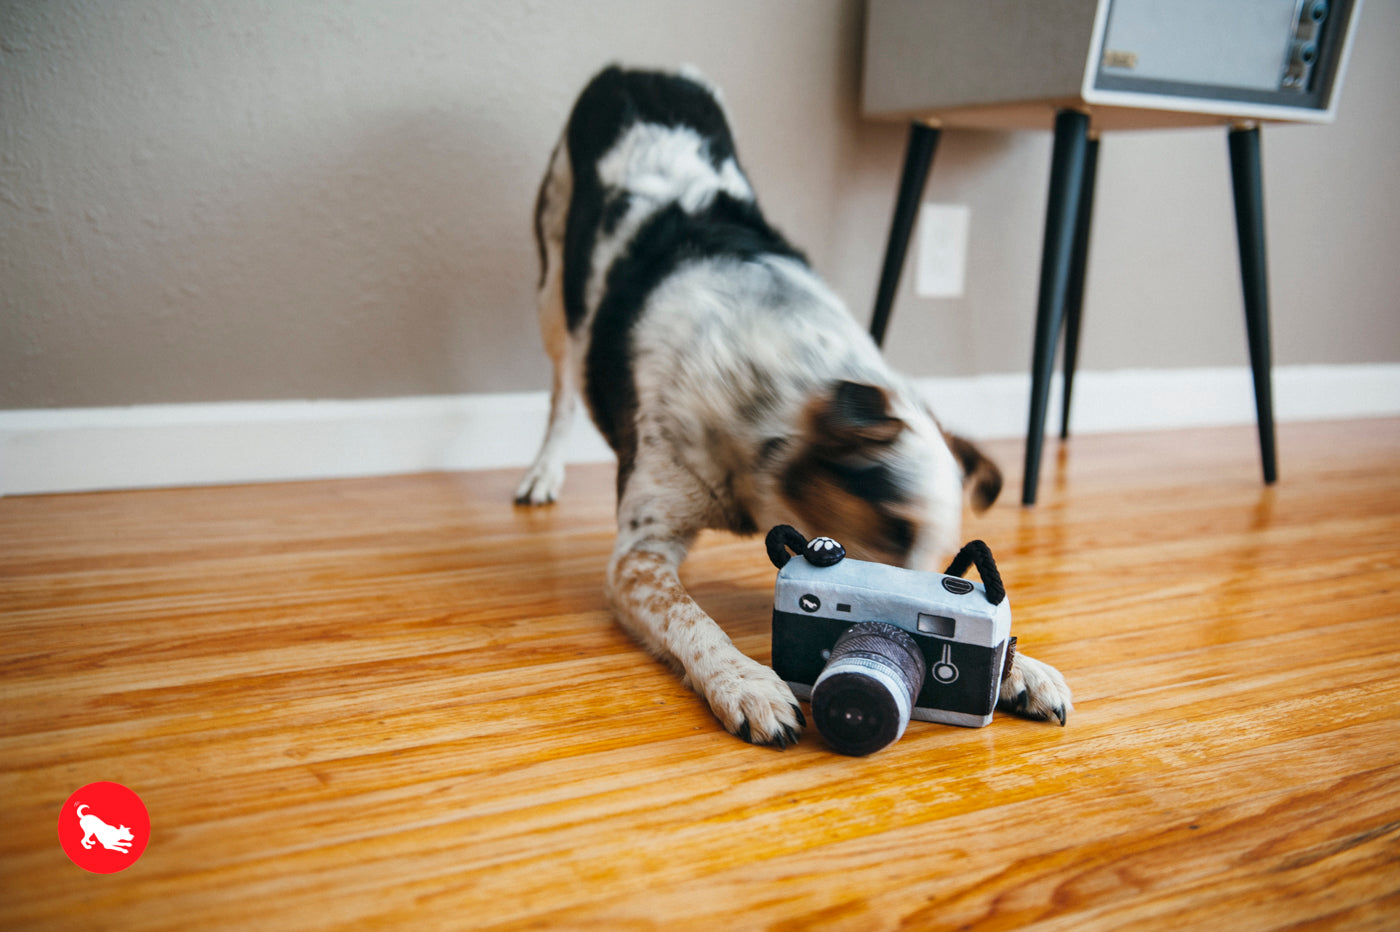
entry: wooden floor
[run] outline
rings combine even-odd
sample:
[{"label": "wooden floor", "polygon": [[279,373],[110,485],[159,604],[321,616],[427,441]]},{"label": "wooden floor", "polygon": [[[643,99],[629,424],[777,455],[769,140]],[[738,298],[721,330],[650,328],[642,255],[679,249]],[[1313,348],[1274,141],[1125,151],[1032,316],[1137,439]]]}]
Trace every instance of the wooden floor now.
[{"label": "wooden floor", "polygon": [[[1281,484],[1262,488],[1252,429],[1082,437],[1048,456],[1037,509],[1020,509],[1013,474],[1006,502],[965,528],[997,552],[1022,649],[1061,668],[1076,693],[1067,728],[1002,716],[978,731],[915,723],[896,746],[864,760],[833,755],[813,732],[786,752],[741,744],[660,665],[638,652],[608,618],[599,584],[612,538],[609,470],[575,469],[562,503],[542,511],[512,508],[513,472],[0,500],[0,929],[834,928],[1271,929],[1294,926],[1400,929],[1400,420],[1281,426]],[[125,783],[144,798],[153,824],[145,856],[122,874],[89,874],[69,862],[57,842],[56,823],[70,793],[98,779]],[[760,541],[707,536],[685,571],[690,588],[746,651],[766,662],[773,575]],[[1021,445],[989,445],[1014,472]]]}]

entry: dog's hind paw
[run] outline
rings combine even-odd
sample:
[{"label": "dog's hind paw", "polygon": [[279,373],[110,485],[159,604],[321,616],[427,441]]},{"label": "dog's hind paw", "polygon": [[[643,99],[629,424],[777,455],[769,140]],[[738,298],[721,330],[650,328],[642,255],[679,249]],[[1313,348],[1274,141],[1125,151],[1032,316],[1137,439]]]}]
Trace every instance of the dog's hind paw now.
[{"label": "dog's hind paw", "polygon": [[783,749],[797,742],[806,722],[801,710],[788,686],[773,670],[746,657],[741,657],[742,662],[712,677],[703,690],[714,713],[729,732],[752,744],[773,746]]},{"label": "dog's hind paw", "polygon": [[1062,674],[1052,666],[1018,653],[1014,659],[1011,672],[1002,683],[999,694],[999,707],[1018,715],[1037,720],[1056,720],[1063,726],[1073,709],[1070,689]]},{"label": "dog's hind paw", "polygon": [[515,504],[539,506],[555,502],[564,483],[565,468],[562,462],[537,460],[530,468],[517,487],[514,498]]}]

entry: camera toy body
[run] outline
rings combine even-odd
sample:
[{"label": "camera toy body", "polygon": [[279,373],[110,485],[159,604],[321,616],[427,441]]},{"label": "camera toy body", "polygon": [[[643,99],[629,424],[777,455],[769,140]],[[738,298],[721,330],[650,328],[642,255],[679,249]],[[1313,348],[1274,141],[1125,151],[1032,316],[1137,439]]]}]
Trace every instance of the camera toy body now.
[{"label": "camera toy body", "polygon": [[[785,525],[769,533],[769,555],[778,567],[772,623],[772,666],[801,699],[811,699],[818,729],[838,751],[865,754],[899,738],[908,719],[980,728],[992,720],[1009,651],[1013,649],[1010,608],[989,551],[980,541],[971,543],[948,570],[958,574],[976,559],[982,584],[954,575],[918,571],[846,558],[839,544],[824,537],[801,543],[802,556],[788,558],[783,543],[796,550],[803,538]],[[790,537],[775,541],[785,531]]]}]

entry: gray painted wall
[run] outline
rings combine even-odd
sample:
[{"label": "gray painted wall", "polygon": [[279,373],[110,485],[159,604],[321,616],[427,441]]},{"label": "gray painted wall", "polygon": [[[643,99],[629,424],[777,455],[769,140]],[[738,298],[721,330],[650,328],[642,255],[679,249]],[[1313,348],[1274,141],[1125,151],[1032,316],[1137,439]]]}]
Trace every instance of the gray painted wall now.
[{"label": "gray painted wall", "polygon": [[[0,0],[0,409],[297,398],[348,398],[544,389],[549,373],[535,332],[530,218],[535,186],[576,91],[602,63],[695,64],[725,89],[744,162],[773,221],[799,243],[863,321],[869,313],[903,146],[904,128],[857,117],[863,8],[857,0],[594,0],[403,0],[123,0]],[[1265,128],[1264,151],[1277,364],[1400,362],[1400,104],[1400,0],[1369,0],[1335,125]],[[1219,129],[1113,134],[1103,141],[1081,367],[1095,369],[1244,365],[1245,353],[1224,133]],[[1050,144],[1047,133],[945,132],[926,199],[972,206],[968,294],[959,300],[917,299],[907,274],[887,343],[892,360],[915,375],[945,376],[1024,371],[1028,365]]]}]

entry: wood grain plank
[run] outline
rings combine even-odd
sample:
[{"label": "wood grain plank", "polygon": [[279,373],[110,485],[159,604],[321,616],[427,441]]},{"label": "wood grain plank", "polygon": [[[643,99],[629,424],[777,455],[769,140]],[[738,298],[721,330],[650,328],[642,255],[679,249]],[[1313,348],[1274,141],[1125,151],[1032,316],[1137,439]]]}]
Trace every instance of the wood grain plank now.
[{"label": "wood grain plank", "polygon": [[[0,849],[0,927],[149,929],[338,928],[1191,928],[1394,928],[1400,921],[1400,686],[1393,673],[1400,627],[1400,420],[1281,427],[1282,484],[1259,487],[1251,431],[1236,429],[1079,438],[1057,452],[1034,510],[1001,505],[966,527],[997,551],[1023,649],[1061,667],[1075,688],[1076,712],[1066,729],[1004,716],[976,731],[915,723],[896,745],[866,760],[833,756],[813,733],[783,753],[734,740],[664,666],[640,653],[609,618],[600,585],[612,538],[612,481],[607,469],[575,469],[564,501],[546,510],[512,508],[510,472],[2,499],[0,517],[0,796],[8,802]],[[120,875],[88,875],[67,861],[53,835],[61,804],[75,788],[101,778],[136,788],[152,813],[152,841],[141,861]],[[766,661],[773,575],[759,542],[707,533],[683,571],[691,590],[745,651]],[[1019,462],[1018,444],[991,445],[1004,465]]]}]

